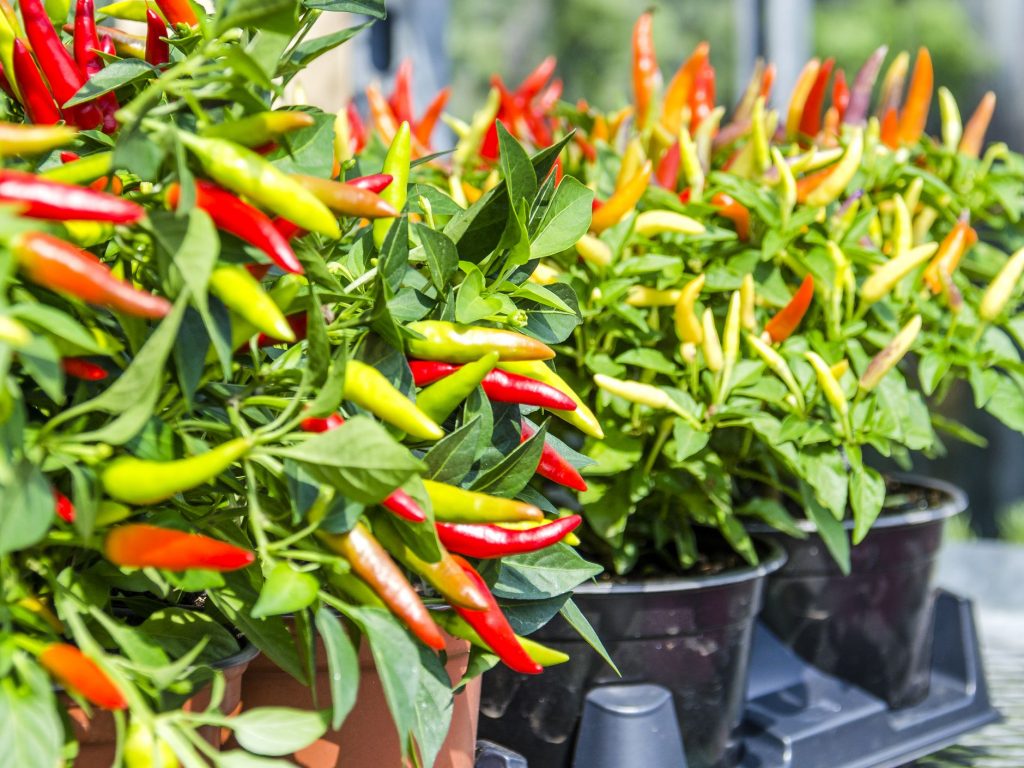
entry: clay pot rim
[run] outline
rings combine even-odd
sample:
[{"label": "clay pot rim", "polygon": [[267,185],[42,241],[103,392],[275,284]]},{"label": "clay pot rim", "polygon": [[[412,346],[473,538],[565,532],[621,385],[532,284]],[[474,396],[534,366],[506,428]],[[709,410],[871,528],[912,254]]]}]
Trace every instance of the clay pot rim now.
[{"label": "clay pot rim", "polygon": [[767,538],[755,537],[758,543],[769,551],[757,566],[744,566],[708,575],[672,577],[674,576],[628,580],[624,582],[587,582],[575,588],[574,593],[585,596],[591,596],[696,591],[734,585],[762,579],[779,570],[785,564],[788,555],[778,542]]}]

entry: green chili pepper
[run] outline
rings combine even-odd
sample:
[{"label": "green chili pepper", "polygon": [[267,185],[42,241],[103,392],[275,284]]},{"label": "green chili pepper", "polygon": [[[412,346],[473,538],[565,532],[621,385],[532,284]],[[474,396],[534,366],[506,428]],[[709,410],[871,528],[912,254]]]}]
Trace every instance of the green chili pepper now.
[{"label": "green chili pepper", "polygon": [[485,523],[512,522],[528,520],[544,520],[543,512],[536,506],[520,501],[467,490],[455,486],[424,479],[423,483],[431,502],[437,520],[455,523]]},{"label": "green chili pepper", "polygon": [[211,480],[227,469],[250,450],[252,443],[249,438],[239,437],[224,443],[204,453],[184,459],[168,461],[153,461],[127,456],[116,459],[102,471],[100,479],[106,493],[117,500],[140,505],[160,502],[180,492],[188,490]]},{"label": "green chili pepper", "polygon": [[893,197],[894,206],[892,243],[893,247],[893,258],[897,258],[908,251],[913,246],[913,227],[909,207],[902,196],[898,194]]},{"label": "green chili pepper", "polygon": [[633,403],[661,410],[669,410],[699,428],[700,424],[696,417],[688,412],[659,387],[639,382],[619,379],[602,374],[594,374],[593,379],[597,386],[611,394]]},{"label": "green chili pepper", "polygon": [[179,132],[179,136],[183,144],[194,154],[208,174],[221,185],[307,230],[336,239],[340,237],[340,229],[334,214],[310,192],[257,153],[225,139],[200,137],[186,132]]},{"label": "green chili pepper", "polygon": [[703,192],[705,181],[705,174],[698,155],[696,146],[686,125],[681,125],[679,133],[680,155],[681,166],[686,183],[691,190],[691,195],[693,199],[699,200]]},{"label": "green chili pepper", "polygon": [[553,370],[541,360],[517,362],[499,362],[499,368],[534,379],[557,389],[575,402],[577,407],[573,410],[556,410],[551,412],[585,434],[596,439],[603,439],[604,434],[599,422],[592,411],[566,382]]},{"label": "green chili pepper", "polygon": [[803,354],[815,371],[819,386],[828,401],[844,421],[845,430],[845,419],[848,413],[849,407],[847,399],[838,381],[835,377],[829,365],[817,354],[811,351],[807,351]]},{"label": "green chili pepper", "polygon": [[450,375],[423,389],[417,396],[416,404],[426,414],[439,423],[443,422],[482,382],[485,377],[493,370],[501,355],[496,351],[491,351],[476,361],[463,366]]},{"label": "green chili pepper", "polygon": [[346,365],[345,376],[344,397],[415,438],[423,440],[437,440],[444,437],[444,431],[400,391],[394,387],[388,379],[376,369],[358,360],[350,360]]},{"label": "green chili pepper", "polygon": [[746,338],[757,354],[765,363],[783,382],[792,394],[799,411],[803,412],[805,408],[805,402],[802,391],[791,370],[782,356],[771,347],[752,334],[748,334]]},{"label": "green chili pepper", "polygon": [[58,181],[68,184],[81,185],[90,183],[110,173],[112,169],[113,152],[99,152],[52,168],[39,174],[39,177],[52,181]]},{"label": "green chili pepper", "polygon": [[[403,122],[395,135],[384,161],[382,173],[393,176],[391,184],[381,192],[380,198],[389,204],[400,214],[405,207],[407,200],[407,191],[411,160],[411,131],[408,122]],[[373,226],[373,234],[374,242],[378,250],[382,248],[385,238],[395,219],[386,217],[375,220]]]},{"label": "green chili pepper", "polygon": [[421,335],[423,339],[407,339],[407,348],[411,357],[457,363],[468,363],[479,359],[491,351],[499,352],[501,362],[543,360],[553,358],[555,354],[551,348],[536,339],[517,332],[479,326],[465,326],[443,321],[418,321],[408,324],[407,328]]},{"label": "green chili pepper", "polygon": [[283,313],[246,268],[240,265],[224,265],[216,268],[210,276],[210,289],[228,308],[250,324],[253,328],[283,341],[295,341],[295,335]]},{"label": "green chili pepper", "polygon": [[315,122],[313,116],[308,113],[294,110],[263,111],[242,118],[202,127],[201,132],[202,137],[225,139],[247,147],[259,147],[273,141],[283,134],[299,129],[313,126]]}]

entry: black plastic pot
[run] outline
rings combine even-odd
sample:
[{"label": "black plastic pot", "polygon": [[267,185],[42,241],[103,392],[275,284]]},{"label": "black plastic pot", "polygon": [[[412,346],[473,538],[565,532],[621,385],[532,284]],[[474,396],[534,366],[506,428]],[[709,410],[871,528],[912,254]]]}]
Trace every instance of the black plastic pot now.
[{"label": "black plastic pot", "polygon": [[787,564],[768,580],[762,620],[781,640],[818,669],[856,685],[886,701],[891,708],[908,707],[921,701],[928,695],[931,658],[931,630],[935,599],[933,572],[945,520],[967,508],[967,499],[963,492],[948,483],[921,477],[896,477],[889,485],[889,494],[906,493],[918,500],[896,514],[882,514],[863,543],[852,549],[850,574],[843,576],[810,523],[800,524],[810,535],[802,541],[757,527],[753,530],[780,543],[788,553]]},{"label": "black plastic pot", "polygon": [[569,654],[572,660],[534,677],[517,674],[500,665],[484,675],[479,736],[507,747],[525,756],[531,768],[566,768],[570,766],[584,698],[594,686],[652,682],[671,690],[690,768],[717,768],[734,764],[738,749],[734,734],[742,714],[754,620],[760,608],[765,577],[783,564],[783,549],[769,542],[761,565],[710,576],[584,585],[574,595],[575,602],[590,621],[621,671],[621,679],[559,616],[531,637]]}]

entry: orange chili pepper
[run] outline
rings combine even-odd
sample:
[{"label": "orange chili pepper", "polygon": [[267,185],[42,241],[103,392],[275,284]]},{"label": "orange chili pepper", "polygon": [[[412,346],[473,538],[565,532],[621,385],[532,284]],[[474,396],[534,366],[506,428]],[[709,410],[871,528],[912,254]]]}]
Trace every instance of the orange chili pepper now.
[{"label": "orange chili pepper", "polygon": [[980,155],[986,133],[993,115],[996,102],[996,95],[990,90],[983,97],[973,114],[965,125],[959,147],[959,153],[975,158]]},{"label": "orange chili pepper", "polygon": [[745,241],[749,239],[750,225],[750,217],[749,210],[743,205],[725,193],[719,192],[712,197],[711,203],[717,210],[718,214],[730,220],[734,223],[739,240]]},{"label": "orange chili pepper", "polygon": [[710,45],[705,41],[698,44],[693,53],[680,67],[675,74],[667,87],[663,104],[661,123],[671,135],[677,135],[681,124],[682,110],[688,104],[696,76],[708,60]]},{"label": "orange chili pepper", "polygon": [[591,231],[600,232],[619,222],[641,199],[649,184],[652,171],[652,161],[646,160],[640,171],[636,174],[610,197],[601,207],[594,212],[591,224]]},{"label": "orange chili pepper", "polygon": [[899,146],[900,128],[899,119],[896,107],[888,107],[882,119],[880,137],[883,143],[888,147],[894,149]]},{"label": "orange chili pepper", "polygon": [[438,120],[450,97],[451,87],[444,87],[435,97],[425,110],[413,129],[413,135],[416,140],[425,147],[429,147],[431,136]]},{"label": "orange chili pepper", "polygon": [[931,102],[933,86],[933,68],[931,58],[927,48],[921,47],[918,52],[905,103],[900,117],[899,130],[899,137],[902,143],[915,143],[920,137],[924,130]]},{"label": "orange chili pepper", "polygon": [[798,131],[804,136],[811,137],[817,136],[821,127],[821,112],[824,102],[828,84],[834,65],[834,58],[828,58],[821,65],[816,74],[815,79],[809,91],[801,114]]},{"label": "orange chili pepper", "polygon": [[76,647],[66,643],[51,643],[40,652],[38,658],[40,664],[68,691],[77,693],[97,706],[110,710],[121,710],[127,708],[128,704],[123,694],[117,686],[93,660],[86,656]]},{"label": "orange chili pepper", "polygon": [[809,174],[797,180],[796,185],[797,201],[802,203],[806,201],[807,196],[831,175],[832,167],[826,168]]},{"label": "orange chili pepper", "polygon": [[384,95],[376,85],[372,83],[366,87],[366,95],[373,121],[383,142],[388,145],[393,141],[398,129],[398,123]]},{"label": "orange chili pepper", "polygon": [[814,284],[813,277],[808,273],[788,304],[776,313],[765,325],[765,331],[774,343],[780,343],[791,335],[806,314],[814,295]]},{"label": "orange chili pepper", "polygon": [[935,255],[924,272],[924,279],[932,294],[937,294],[943,291],[950,280],[964,254],[977,240],[977,233],[970,225],[966,218],[961,218],[945,237]]},{"label": "orange chili pepper", "polygon": [[760,95],[767,103],[777,74],[776,65],[773,63],[768,63],[762,76],[762,81]]},{"label": "orange chili pepper", "polygon": [[660,75],[655,54],[653,36],[653,14],[648,10],[638,18],[633,31],[633,62],[632,73],[634,96],[636,108],[637,126],[642,129],[646,126]]}]

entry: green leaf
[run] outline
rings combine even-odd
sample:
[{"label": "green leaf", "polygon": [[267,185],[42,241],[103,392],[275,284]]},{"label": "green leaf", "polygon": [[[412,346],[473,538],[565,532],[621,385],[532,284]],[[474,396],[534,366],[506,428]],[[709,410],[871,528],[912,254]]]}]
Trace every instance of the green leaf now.
[{"label": "green leaf", "polygon": [[139,59],[131,58],[126,58],[108,64],[98,72],[90,76],[83,86],[62,107],[67,108],[90,101],[103,94],[139,80],[152,78],[158,72],[153,66]]},{"label": "green leaf", "polygon": [[886,493],[885,483],[880,473],[869,467],[854,468],[851,472],[850,479],[850,499],[854,519],[853,544],[859,544],[867,534],[881,511]]},{"label": "green leaf", "polygon": [[190,652],[203,638],[207,642],[198,658],[208,661],[221,661],[238,652],[239,644],[229,631],[211,617],[200,611],[169,607],[154,612],[138,627],[139,631],[156,642],[172,658],[179,658]]},{"label": "green leaf", "polygon": [[367,15],[382,20],[387,18],[384,0],[303,0],[302,5],[308,8],[317,9],[329,12],[342,12]]},{"label": "green leaf", "polygon": [[454,703],[450,680],[444,666],[434,652],[417,643],[421,673],[415,701],[413,732],[423,765],[433,766],[450,729]]},{"label": "green leaf", "polygon": [[579,634],[605,661],[617,675],[621,674],[589,621],[572,599],[568,599],[560,611],[563,617]]},{"label": "green leaf", "polygon": [[423,246],[431,281],[439,291],[443,291],[451,281],[458,269],[458,254],[454,243],[446,235],[422,224],[416,224],[414,230]]},{"label": "green leaf", "polygon": [[295,4],[290,0],[223,0],[217,3],[218,9],[213,34],[216,36],[233,27],[240,27],[269,28],[277,31],[281,15],[290,11],[294,14]]},{"label": "green leaf", "polygon": [[778,500],[765,498],[753,498],[734,511],[737,515],[745,517],[752,517],[762,521],[779,531],[794,538],[801,539],[807,538],[807,533],[799,527],[795,520]]},{"label": "green leaf", "polygon": [[285,75],[301,71],[316,59],[346,42],[374,22],[369,21],[364,23],[309,40],[304,40],[294,47],[289,54],[286,62],[280,67],[278,74]]},{"label": "green leaf", "polygon": [[39,386],[41,390],[57,404],[63,404],[65,400],[65,377],[60,363],[61,357],[53,343],[46,336],[33,335],[28,345],[19,350],[19,357],[27,373]]},{"label": "green leaf", "polygon": [[594,192],[574,178],[566,176],[561,182],[537,229],[531,244],[531,254],[533,258],[540,258],[561,252],[573,246],[589,228],[591,220]]},{"label": "green leaf", "polygon": [[497,121],[497,127],[499,146],[499,157],[501,170],[513,208],[518,208],[521,200],[532,200],[537,190],[537,179],[530,161],[529,156],[523,147],[508,131],[502,121]]},{"label": "green leaf", "polygon": [[544,599],[571,592],[576,586],[601,573],[602,568],[583,559],[571,546],[560,543],[537,552],[503,558],[498,580],[491,590],[496,597],[523,600]]},{"label": "green leaf", "polygon": [[1017,432],[1024,432],[1024,382],[1018,377],[1013,377],[1001,374],[984,409],[997,418],[1008,427]]},{"label": "green leaf", "polygon": [[56,766],[62,764],[61,749],[64,741],[63,730],[52,691],[44,685],[31,688],[16,685],[13,677],[8,674],[0,680],[0,753],[6,766]]},{"label": "green leaf", "polygon": [[815,523],[818,533],[844,575],[850,571],[850,543],[844,526],[832,513],[818,502],[812,489],[806,482],[800,482],[800,490],[805,512],[810,520]]},{"label": "green leaf", "polygon": [[360,673],[356,649],[341,623],[332,611],[322,606],[316,613],[315,621],[317,630],[324,643],[328,665],[332,706],[331,730],[338,730],[344,720],[354,706],[359,686]]},{"label": "green leaf", "polygon": [[45,536],[54,518],[54,499],[48,481],[37,466],[23,458],[8,469],[10,476],[8,481],[0,487],[0,555],[18,551],[36,544]]},{"label": "green leaf", "polygon": [[680,418],[676,418],[673,425],[673,441],[670,448],[674,456],[675,461],[680,462],[685,460],[700,452],[708,443],[710,439],[709,433],[696,429],[688,422]]},{"label": "green leaf", "polygon": [[457,289],[455,308],[455,318],[459,323],[472,324],[500,311],[502,306],[500,298],[484,296],[485,286],[485,278],[481,270],[472,264],[465,263],[461,266],[467,275]]},{"label": "green leaf", "polygon": [[458,485],[470,471],[476,458],[476,451],[480,440],[483,426],[480,417],[475,417],[433,445],[424,457],[424,461],[427,466],[426,477],[435,481]]},{"label": "green leaf", "polygon": [[290,133],[281,140],[281,146],[273,152],[268,157],[278,169],[286,173],[297,173],[326,178],[330,177],[334,161],[333,138],[334,116],[318,110],[310,112],[315,124]]},{"label": "green leaf", "polygon": [[327,720],[324,714],[316,711],[304,711],[282,707],[260,707],[244,711],[227,722],[240,746],[249,751],[260,755],[281,756],[290,754],[308,746],[324,735],[327,729]]},{"label": "green leaf", "polygon": [[307,608],[316,600],[319,588],[319,581],[310,573],[297,571],[286,562],[279,562],[268,574],[256,602],[251,611],[253,618],[262,618],[267,616],[292,614]]},{"label": "green leaf", "polygon": [[512,497],[524,488],[534,475],[539,464],[547,431],[546,425],[542,425],[540,429],[526,441],[519,444],[501,460],[477,477],[472,486],[472,490],[497,496]]},{"label": "green leaf", "polygon": [[20,303],[9,307],[8,315],[29,325],[35,330],[58,337],[72,346],[74,350],[72,354],[82,355],[108,354],[118,350],[106,348],[98,342],[94,336],[69,315],[53,307],[39,303]]}]

